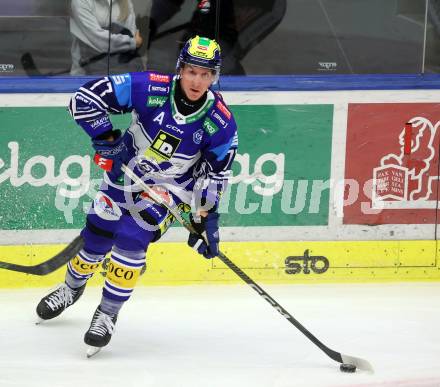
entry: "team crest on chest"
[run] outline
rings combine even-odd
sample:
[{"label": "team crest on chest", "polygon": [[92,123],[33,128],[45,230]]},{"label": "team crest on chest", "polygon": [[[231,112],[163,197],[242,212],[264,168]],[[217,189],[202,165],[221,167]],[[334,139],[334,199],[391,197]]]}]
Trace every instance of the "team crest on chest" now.
[{"label": "team crest on chest", "polygon": [[200,144],[202,140],[203,136],[203,131],[202,129],[198,129],[193,135],[193,140],[195,144]]}]

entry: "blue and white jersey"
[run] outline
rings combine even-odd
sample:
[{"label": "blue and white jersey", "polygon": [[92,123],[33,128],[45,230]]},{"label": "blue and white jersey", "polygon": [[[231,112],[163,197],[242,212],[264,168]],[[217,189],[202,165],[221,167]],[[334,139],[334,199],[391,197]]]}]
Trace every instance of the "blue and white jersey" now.
[{"label": "blue and white jersey", "polygon": [[133,120],[124,135],[124,141],[129,151],[130,157],[136,160],[135,172],[143,177],[148,184],[159,184],[164,186],[188,204],[195,200],[205,200],[216,206],[230,174],[231,165],[236,153],[238,143],[237,128],[233,115],[219,94],[209,89],[205,103],[199,110],[190,115],[184,116],[178,111],[174,99],[176,80],[174,76],[153,72],[143,72],[110,76],[88,82],[75,93],[70,102],[69,109],[72,116],[92,139],[114,128],[108,114],[121,114],[131,112]]}]

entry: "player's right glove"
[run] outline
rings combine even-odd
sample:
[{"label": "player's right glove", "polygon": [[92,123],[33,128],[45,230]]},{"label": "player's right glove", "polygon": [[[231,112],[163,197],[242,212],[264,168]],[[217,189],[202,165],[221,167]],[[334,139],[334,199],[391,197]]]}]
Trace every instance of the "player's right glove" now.
[{"label": "player's right glove", "polygon": [[94,158],[94,162],[101,168],[105,170],[111,179],[115,180],[122,175],[121,167],[128,159],[128,151],[123,139],[122,134],[120,130],[116,130],[111,133],[113,136],[113,141],[106,140],[97,138],[92,140],[92,145],[96,152]]},{"label": "player's right glove", "polygon": [[[188,245],[194,249],[200,254],[209,259],[216,257],[219,253],[219,225],[218,227],[219,213],[211,212],[205,217],[201,217],[201,222],[199,223],[195,222],[194,218],[190,214],[190,220],[192,225],[198,234],[190,233],[188,240]],[[208,244],[202,239],[201,235],[205,236],[208,242]]]}]

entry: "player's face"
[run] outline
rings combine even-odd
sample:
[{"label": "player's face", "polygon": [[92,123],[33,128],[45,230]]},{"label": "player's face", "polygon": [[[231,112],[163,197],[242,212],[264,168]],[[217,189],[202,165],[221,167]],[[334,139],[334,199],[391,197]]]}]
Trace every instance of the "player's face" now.
[{"label": "player's face", "polygon": [[181,82],[181,86],[187,98],[192,101],[195,101],[202,97],[203,95],[211,85],[214,80],[214,75],[211,69],[204,68],[185,64],[183,68],[180,69]]}]

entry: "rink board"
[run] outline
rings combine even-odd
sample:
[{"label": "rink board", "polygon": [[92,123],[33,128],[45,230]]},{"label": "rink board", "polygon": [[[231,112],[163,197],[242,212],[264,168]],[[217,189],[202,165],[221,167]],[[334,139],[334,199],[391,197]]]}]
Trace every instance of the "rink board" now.
[{"label": "rink board", "polygon": [[[229,92],[224,95],[240,127],[240,147],[233,166],[233,176],[220,204],[222,248],[229,258],[259,283],[295,283],[440,280],[438,257],[439,175],[440,123],[437,112],[440,90],[342,90],[338,91],[305,91]],[[4,131],[0,143],[0,260],[22,264],[37,264],[60,251],[63,246],[54,244],[71,241],[84,225],[85,216],[99,187],[102,174],[91,162],[89,140],[76,126],[65,109],[71,94],[0,94],[0,110]],[[186,234],[174,226],[167,235],[176,231],[174,239],[152,245],[148,253],[148,272],[140,279],[143,285],[239,283],[240,279],[217,260],[206,261],[185,246]],[[37,277],[0,270],[0,287],[48,287],[62,280],[65,268],[49,276]],[[420,140],[421,149],[411,149],[411,158],[406,157],[401,140],[408,122],[413,123],[409,134]],[[117,127],[124,127],[123,117],[113,117]],[[104,278],[98,274],[91,282],[96,285],[102,284]],[[36,141],[43,132],[45,141]],[[415,170],[419,180],[412,178]],[[79,183],[69,186],[72,179]]]},{"label": "rink board", "polygon": [[[346,282],[417,281],[440,280],[440,267],[437,261],[439,249],[435,241],[342,241],[335,242],[323,241],[317,242],[306,241],[302,242],[226,242],[222,244],[222,251],[254,280],[258,282],[275,284]],[[157,243],[150,246],[147,256],[147,272],[141,277],[140,286],[169,285],[239,283],[240,279],[218,259],[206,260],[194,252],[183,243]],[[65,245],[34,245],[23,246],[0,246],[0,260],[25,265],[32,265],[40,263],[60,251]],[[47,276],[33,276],[0,269],[0,288],[10,288],[46,287],[55,285],[64,278],[65,267]],[[103,285],[103,274],[96,274],[90,283],[94,285]]]},{"label": "rink board", "polygon": [[[341,90],[337,91],[302,91],[228,92],[224,94],[240,128],[240,145],[233,167],[233,176],[220,204],[222,228],[253,228],[252,232],[243,236],[228,235],[223,241],[297,240],[435,240],[438,236],[438,172],[440,137],[440,124],[437,117],[440,90]],[[99,187],[102,173],[91,161],[91,149],[89,139],[75,124],[65,109],[72,94],[0,94],[1,123],[6,128],[0,141],[0,245],[31,243],[61,243],[70,241],[74,235],[65,233],[71,230],[78,232],[84,226],[85,216]],[[420,140],[418,149],[411,149],[411,158],[403,152],[400,139],[408,122],[412,123],[410,135]],[[124,127],[127,117],[113,116],[115,127]],[[43,132],[44,142],[35,141]],[[272,231],[275,227],[284,229],[282,233]],[[37,237],[31,241],[28,237],[36,233]]]}]

